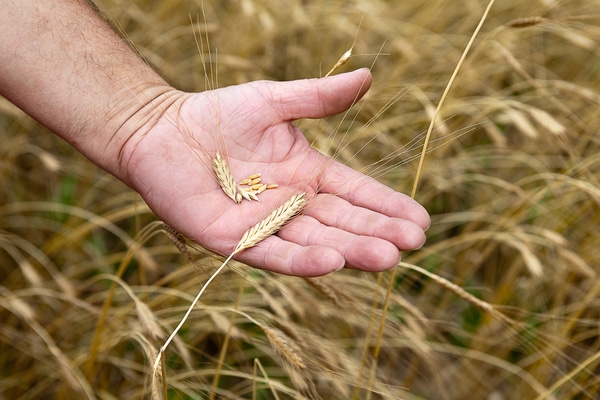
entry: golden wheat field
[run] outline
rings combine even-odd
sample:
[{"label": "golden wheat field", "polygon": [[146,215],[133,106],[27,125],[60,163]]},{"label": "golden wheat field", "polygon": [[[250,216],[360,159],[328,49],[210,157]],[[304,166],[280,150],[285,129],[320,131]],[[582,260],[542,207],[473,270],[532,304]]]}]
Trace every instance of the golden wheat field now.
[{"label": "golden wheat field", "polygon": [[439,110],[424,159],[421,154],[429,125],[457,65],[490,2],[486,0],[386,1],[236,0],[98,0],[99,6],[146,60],[177,88],[198,91],[262,79],[280,81],[323,76],[350,47],[353,55],[335,73],[369,66],[375,79],[368,94],[345,115],[297,123],[316,148],[398,190],[410,193],[422,161],[415,197],[433,216],[423,249],[405,254],[396,270],[379,273],[342,270],[320,278],[303,279],[273,274],[232,262],[212,282],[165,353],[159,379],[153,386],[152,369],[157,353],[200,289],[223,260],[168,232],[133,191],[96,167],[5,100],[0,100],[0,399],[489,399],[600,399],[600,392],[600,36],[600,0],[495,1]]}]

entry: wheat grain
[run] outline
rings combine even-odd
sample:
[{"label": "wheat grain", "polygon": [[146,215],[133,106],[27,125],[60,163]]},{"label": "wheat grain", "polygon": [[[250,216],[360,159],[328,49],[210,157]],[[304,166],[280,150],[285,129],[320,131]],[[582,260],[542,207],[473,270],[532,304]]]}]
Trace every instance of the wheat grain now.
[{"label": "wheat grain", "polygon": [[239,189],[236,183],[233,175],[226,161],[224,160],[219,152],[216,152],[215,157],[212,161],[213,161],[213,168],[215,172],[217,180],[223,191],[223,192],[235,202],[240,203]]},{"label": "wheat grain", "polygon": [[238,193],[235,195],[241,199],[239,200],[245,199],[249,201],[260,201],[258,195],[262,193],[268,189],[274,189],[279,186],[276,184],[268,184],[262,183],[261,173],[255,173],[240,181],[237,186]]},{"label": "wheat grain", "polygon": [[280,229],[292,218],[302,211],[307,202],[304,193],[294,195],[287,201],[278,208],[272,212],[264,219],[245,232],[238,244],[234,250],[233,255],[245,249],[252,247],[261,241],[275,233]]},{"label": "wheat grain", "polygon": [[260,201],[255,192],[250,189],[251,190],[245,189],[240,189],[240,190],[239,194],[245,199],[249,201],[255,200],[256,201]]},{"label": "wheat grain", "polygon": [[268,187],[269,186],[265,184],[261,184],[256,190],[257,194],[259,194],[265,191]]}]

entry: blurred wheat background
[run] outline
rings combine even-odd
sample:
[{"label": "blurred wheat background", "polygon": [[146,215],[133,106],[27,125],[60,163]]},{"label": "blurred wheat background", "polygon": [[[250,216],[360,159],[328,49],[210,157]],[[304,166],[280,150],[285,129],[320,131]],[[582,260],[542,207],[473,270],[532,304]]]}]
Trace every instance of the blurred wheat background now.
[{"label": "blurred wheat background", "polygon": [[[302,398],[345,399],[598,399],[600,386],[600,255],[597,226],[600,222],[600,50],[600,0],[497,1],[473,47],[442,110],[416,197],[432,214],[433,223],[424,249],[405,255],[394,276],[344,270],[323,278],[303,279],[280,276],[236,265],[217,277],[166,354],[166,394],[169,399],[279,399]],[[163,395],[149,390],[149,373],[157,350],[220,260],[198,250],[190,258],[182,255],[136,194],[94,166],[5,100],[0,101],[0,399],[132,399]],[[197,91],[260,79],[283,80],[322,76],[354,44],[353,55],[339,71],[371,66],[375,81],[367,97],[348,116],[299,123],[315,147],[403,192],[410,192],[425,131],[447,83],[488,2],[484,0],[390,1],[168,0],[100,0],[99,5],[148,61],[178,88]],[[495,308],[488,311],[438,280],[444,277]],[[333,131],[346,132],[343,141],[330,143]],[[204,73],[197,36],[201,40],[208,73]],[[388,305],[383,303],[389,284],[393,289]]]}]

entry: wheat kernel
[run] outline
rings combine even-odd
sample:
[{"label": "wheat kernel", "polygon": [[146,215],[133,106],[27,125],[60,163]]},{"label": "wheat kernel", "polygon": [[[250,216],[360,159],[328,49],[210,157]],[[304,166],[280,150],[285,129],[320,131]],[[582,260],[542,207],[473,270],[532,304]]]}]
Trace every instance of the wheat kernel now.
[{"label": "wheat kernel", "polygon": [[256,200],[254,201],[259,201],[258,197],[256,195],[253,191],[245,189],[240,189],[240,192],[239,192],[242,196],[243,198],[249,201]]},{"label": "wheat kernel", "polygon": [[278,184],[268,184],[267,186],[266,184],[266,189],[274,189],[278,188]]},{"label": "wheat kernel", "polygon": [[249,197],[249,196],[247,191],[245,189],[241,189],[239,192],[240,195],[245,199],[249,201],[253,200]]},{"label": "wheat kernel", "polygon": [[258,191],[261,186],[262,188],[263,184],[257,183],[258,184],[253,184],[251,187],[252,190],[254,191]]},{"label": "wheat kernel", "polygon": [[260,183],[261,182],[261,178],[259,177],[252,179],[249,185],[252,186]]},{"label": "wheat kernel", "polygon": [[246,178],[239,182],[239,185],[249,185],[251,181],[251,179],[250,178]]},{"label": "wheat kernel", "polygon": [[261,184],[259,188],[257,190],[256,188],[256,193],[259,194],[265,191],[266,190],[268,185],[264,184]]},{"label": "wheat kernel", "polygon": [[260,201],[255,192],[251,191],[247,191],[248,195],[251,199],[256,201]]},{"label": "wheat kernel", "polygon": [[254,174],[253,174],[247,177],[247,179],[251,180],[256,179],[260,177],[261,177],[261,173],[256,173]]}]

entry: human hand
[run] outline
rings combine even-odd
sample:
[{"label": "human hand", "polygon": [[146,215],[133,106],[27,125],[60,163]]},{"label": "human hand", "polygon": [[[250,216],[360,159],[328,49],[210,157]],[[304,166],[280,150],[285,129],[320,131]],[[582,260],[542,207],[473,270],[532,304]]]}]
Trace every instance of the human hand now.
[{"label": "human hand", "polygon": [[[382,271],[397,266],[401,250],[418,249],[425,241],[424,231],[430,222],[427,212],[415,201],[337,162],[333,161],[314,150],[292,121],[301,118],[319,118],[344,111],[366,92],[371,82],[370,72],[365,69],[328,78],[282,82],[259,81],[195,94],[172,92],[168,109],[162,111],[162,117],[149,128],[137,130],[127,141],[122,150],[123,179],[139,192],[153,211],[168,224],[206,248],[225,255],[230,254],[244,233],[295,193],[305,192],[309,202],[304,211],[276,234],[237,254],[235,258],[252,266],[290,275],[315,276],[326,274],[344,266],[369,271]],[[237,181],[259,171],[265,182],[279,184],[278,189],[262,192],[259,201],[235,203],[224,194],[214,177],[210,158],[217,151],[226,155]]]},{"label": "human hand", "polygon": [[[207,248],[222,254],[230,254],[244,232],[298,191],[306,192],[309,203],[303,214],[296,218],[277,234],[238,254],[236,258],[253,266],[293,275],[321,275],[345,266],[378,272],[396,266],[400,250],[416,248],[422,245],[429,218],[424,209],[412,200],[315,152],[291,121],[301,118],[319,118],[345,110],[368,89],[371,77],[368,71],[362,70],[323,79],[281,83],[258,82],[195,94],[177,92],[142,61],[116,33],[108,27],[87,2],[73,1],[65,2],[29,0],[6,3],[0,16],[0,93],[71,144],[92,161],[139,191],[150,207],[167,223]],[[266,181],[280,184],[279,188],[261,194],[261,202],[236,204],[227,198],[216,183],[210,164],[216,150],[226,154],[237,180],[259,171]]]}]

